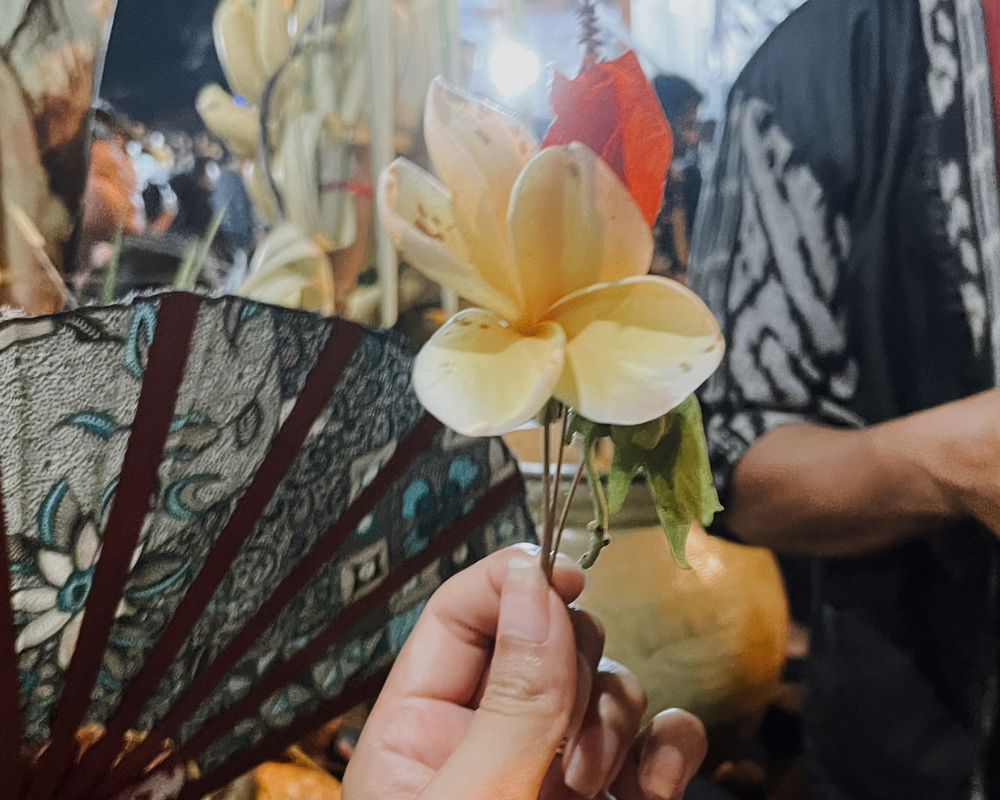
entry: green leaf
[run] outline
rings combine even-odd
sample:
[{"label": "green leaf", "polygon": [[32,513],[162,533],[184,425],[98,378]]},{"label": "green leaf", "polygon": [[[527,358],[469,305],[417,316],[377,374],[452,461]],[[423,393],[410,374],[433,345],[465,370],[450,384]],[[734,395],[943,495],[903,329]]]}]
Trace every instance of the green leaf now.
[{"label": "green leaf", "polygon": [[640,471],[645,474],[647,486],[656,505],[657,515],[666,534],[675,560],[682,568],[690,568],[685,553],[687,534],[693,520],[707,527],[721,507],[713,485],[700,407],[695,397],[691,396],[678,407],[658,420],[636,426],[612,426],[611,434],[615,447],[614,461],[609,479],[609,502],[612,512],[620,510],[632,482]]},{"label": "green leaf", "polygon": [[[589,448],[598,437],[610,436],[614,445],[614,456],[607,483],[607,502],[603,504],[603,491],[597,491],[597,517],[595,542],[603,543],[607,532],[607,514],[620,511],[636,476],[643,473],[675,561],[684,569],[691,568],[686,556],[686,541],[692,521],[707,527],[721,507],[713,485],[700,407],[693,394],[679,406],[661,418],[633,426],[610,426],[595,423],[571,411],[567,431],[567,445],[577,435],[582,437]],[[599,482],[594,472],[589,483]]]},{"label": "green leaf", "polygon": [[672,412],[675,417],[674,424],[655,452],[655,457],[647,467],[648,484],[657,507],[658,516],[668,537],[674,557],[682,567],[689,568],[684,553],[687,532],[693,520],[704,526],[710,525],[715,514],[722,509],[713,485],[700,407],[693,395]]},{"label": "green leaf", "polygon": [[629,427],[631,442],[638,447],[647,450],[653,450],[660,442],[675,419],[673,414],[669,414],[639,425]]},{"label": "green leaf", "polygon": [[683,523],[667,518],[658,506],[657,511],[658,517],[666,535],[675,562],[683,569],[688,570],[692,568],[686,557],[686,543],[691,524],[690,522]]},{"label": "green leaf", "polygon": [[608,501],[611,513],[616,513],[620,511],[635,478],[643,467],[648,453],[646,449],[635,444],[633,437],[634,428],[627,426],[612,426],[611,437],[614,444],[613,460],[608,477]]},{"label": "green leaf", "polygon": [[570,408],[565,440],[566,445],[571,444],[575,435],[579,435],[581,439],[593,442],[597,439],[611,436],[611,429],[609,425],[594,423]]}]

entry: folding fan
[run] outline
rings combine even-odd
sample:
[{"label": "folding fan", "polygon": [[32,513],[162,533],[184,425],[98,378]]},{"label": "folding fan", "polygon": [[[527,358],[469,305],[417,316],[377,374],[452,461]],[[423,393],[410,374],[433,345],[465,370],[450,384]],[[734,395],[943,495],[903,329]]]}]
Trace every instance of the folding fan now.
[{"label": "folding fan", "polygon": [[0,324],[0,463],[6,547],[0,549],[0,574],[10,583],[0,591],[0,800],[69,800],[123,796],[200,798],[348,708],[375,693],[428,595],[449,575],[493,550],[533,535],[515,462],[499,440],[461,438],[425,414],[410,389],[411,350],[396,337],[339,321],[240,300],[171,293],[122,304]]}]

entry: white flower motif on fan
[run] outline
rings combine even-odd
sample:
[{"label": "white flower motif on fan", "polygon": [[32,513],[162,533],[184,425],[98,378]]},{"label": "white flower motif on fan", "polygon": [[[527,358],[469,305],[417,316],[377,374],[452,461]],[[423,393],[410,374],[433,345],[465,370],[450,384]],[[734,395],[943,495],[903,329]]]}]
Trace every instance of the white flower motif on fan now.
[{"label": "white flower motif on fan", "polygon": [[[16,652],[21,653],[61,634],[58,653],[58,665],[65,670],[69,666],[79,635],[86,603],[92,587],[94,570],[100,554],[101,545],[94,522],[87,519],[77,536],[71,554],[52,550],[40,550],[38,557],[38,568],[46,586],[18,591],[11,597],[13,610],[37,615],[21,630],[15,644]],[[117,611],[118,618],[133,612],[123,601]],[[140,551],[133,558],[133,566]]]}]

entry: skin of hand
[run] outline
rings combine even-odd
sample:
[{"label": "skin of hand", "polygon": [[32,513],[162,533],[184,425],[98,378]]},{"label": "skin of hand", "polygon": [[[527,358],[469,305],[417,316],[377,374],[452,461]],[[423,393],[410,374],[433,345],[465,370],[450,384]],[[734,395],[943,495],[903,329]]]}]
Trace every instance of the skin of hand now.
[{"label": "skin of hand", "polygon": [[692,715],[676,709],[659,714],[643,732],[639,732],[647,701],[634,675],[601,656],[605,639],[600,625],[583,610],[566,607],[584,589],[585,575],[570,559],[558,558],[551,587],[542,576],[536,548],[521,545],[496,553],[450,579],[433,595],[399,657],[363,732],[344,779],[344,800],[578,800],[599,795],[606,787],[617,800],[672,800],[680,797],[706,754],[705,728]]},{"label": "skin of hand", "polygon": [[788,424],[767,433],[750,448],[736,468],[725,518],[727,526],[744,541],[782,551],[822,556],[851,556],[878,551],[951,521],[974,517],[1000,537],[1000,389],[994,389],[861,430],[832,429],[812,424]]}]

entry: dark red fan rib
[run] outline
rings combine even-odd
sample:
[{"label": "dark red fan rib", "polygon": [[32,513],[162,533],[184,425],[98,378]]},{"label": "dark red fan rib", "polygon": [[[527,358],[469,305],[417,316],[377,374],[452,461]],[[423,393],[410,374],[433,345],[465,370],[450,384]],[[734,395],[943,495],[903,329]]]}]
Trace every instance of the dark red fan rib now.
[{"label": "dark red fan rib", "polygon": [[297,720],[290,726],[270,734],[254,747],[236,757],[215,772],[185,787],[179,800],[198,800],[223,787],[267,760],[274,758],[331,720],[362,703],[370,701],[378,695],[388,676],[389,670],[385,669],[366,679],[340,696],[322,704],[314,711]]},{"label": "dark red fan rib", "polygon": [[25,766],[21,751],[22,732],[20,711],[19,678],[15,648],[16,638],[13,615],[2,487],[0,487],[0,718],[8,733],[0,739],[0,790],[0,800],[16,800],[22,790],[26,777]]},{"label": "dark red fan rib", "polygon": [[403,476],[415,458],[429,446],[442,425],[429,416],[424,416],[372,481],[342,515],[318,541],[310,552],[279,585],[246,626],[233,639],[210,665],[194,680],[186,692],[143,742],[120,762],[110,777],[98,790],[99,794],[110,793],[129,784],[159,752],[163,742],[168,739],[185,720],[193,714],[285,607],[314,576],[319,569],[336,554],[365,517],[396,480]]},{"label": "dark red fan rib", "polygon": [[289,659],[276,668],[244,697],[225,712],[209,722],[204,728],[179,750],[178,757],[183,762],[194,759],[239,722],[255,713],[269,697],[300,676],[332,646],[343,639],[370,613],[389,602],[392,596],[410,580],[458,545],[503,508],[512,496],[523,487],[522,479],[516,474],[491,489],[470,512],[438,536],[421,552],[408,560],[392,573],[373,591],[360,599],[327,625],[316,637]]},{"label": "dark red fan rib", "polygon": [[28,800],[49,800],[77,754],[76,733],[84,718],[129,571],[131,560],[150,501],[184,371],[201,301],[197,295],[176,293],[161,297],[155,332],[122,467],[120,482],[114,498],[103,540],[102,553],[95,568],[92,593],[88,599],[76,649],[67,672],[64,691],[53,722],[50,747],[41,755],[28,795]]},{"label": "dark red fan rib", "polygon": [[348,363],[365,335],[361,326],[337,320],[288,417],[282,425],[261,465],[214,546],[205,563],[139,672],[131,682],[102,739],[86,753],[78,768],[73,770],[59,797],[76,798],[89,791],[108,771],[121,751],[124,735],[135,723],[224,577],[229,567],[300,450],[311,428],[328,403]]}]

